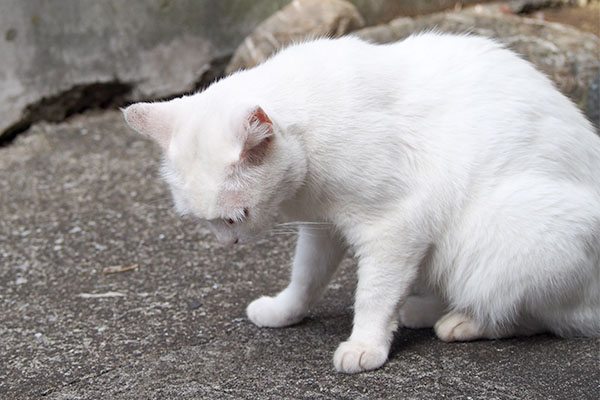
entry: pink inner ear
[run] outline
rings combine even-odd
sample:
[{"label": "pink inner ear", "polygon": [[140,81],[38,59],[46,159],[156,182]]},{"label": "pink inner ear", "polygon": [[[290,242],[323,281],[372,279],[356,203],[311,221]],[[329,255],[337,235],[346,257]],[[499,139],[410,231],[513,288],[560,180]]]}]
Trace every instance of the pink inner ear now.
[{"label": "pink inner ear", "polygon": [[273,135],[273,124],[271,120],[261,107],[257,107],[251,111],[247,119],[244,146],[239,159],[247,161],[253,164],[260,164],[263,160],[265,156]]},{"label": "pink inner ear", "polygon": [[256,121],[260,124],[267,124],[272,125],[272,121],[270,119],[261,107],[257,107],[250,116],[249,120],[251,125],[254,121]]}]

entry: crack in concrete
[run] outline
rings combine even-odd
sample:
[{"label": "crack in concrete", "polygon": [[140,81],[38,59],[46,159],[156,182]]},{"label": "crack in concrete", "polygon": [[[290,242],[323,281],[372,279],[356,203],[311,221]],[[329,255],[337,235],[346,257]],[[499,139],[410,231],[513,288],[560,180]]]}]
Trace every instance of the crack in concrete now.
[{"label": "crack in concrete", "polygon": [[97,378],[108,373],[121,368],[121,366],[116,366],[109,368],[103,370],[98,373],[89,374],[79,378],[76,378],[64,384],[59,387],[53,387],[46,390],[39,395],[45,397],[56,392],[65,388],[86,380]]},{"label": "crack in concrete", "polygon": [[56,95],[49,97],[45,97],[27,106],[23,113],[23,117],[0,134],[0,147],[10,144],[18,135],[26,130],[33,124],[40,121],[60,122],[73,115],[87,110],[96,108],[105,109],[125,104],[125,97],[133,88],[132,84],[116,81],[100,82],[77,85]]},{"label": "crack in concrete", "polygon": [[[67,90],[50,97],[45,97],[27,106],[21,119],[0,133],[0,148],[8,145],[21,133],[27,130],[35,123],[40,121],[61,122],[73,115],[92,109],[104,109],[113,108],[125,105],[128,101],[127,95],[135,88],[132,84],[115,80],[107,82],[99,82],[76,85]],[[192,86],[196,92],[203,90],[224,76],[224,71],[232,56],[231,52],[214,58],[207,64],[206,68]],[[161,100],[171,99],[187,93],[175,93]],[[136,99],[142,101],[145,99]]]}]

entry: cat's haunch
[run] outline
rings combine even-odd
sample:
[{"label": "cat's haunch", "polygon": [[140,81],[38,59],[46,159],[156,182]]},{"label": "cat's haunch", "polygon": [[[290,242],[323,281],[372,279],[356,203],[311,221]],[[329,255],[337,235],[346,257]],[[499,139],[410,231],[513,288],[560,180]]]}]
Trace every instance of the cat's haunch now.
[{"label": "cat's haunch", "polygon": [[247,307],[248,318],[258,326],[283,327],[299,322],[322,294],[347,249],[351,249],[359,263],[352,335],[335,351],[334,364],[338,371],[352,373],[378,368],[385,363],[397,325],[412,328],[432,327],[443,341],[462,341],[550,332],[562,336],[600,336],[600,139],[578,109],[527,62],[491,40],[475,36],[426,33],[389,45],[372,45],[356,38],[324,39],[293,45],[256,68],[233,74],[197,94],[166,102],[134,104],[123,111],[131,127],[155,140],[164,150],[163,175],[169,184],[177,211],[206,220],[220,241],[231,244],[251,239],[275,226],[277,214],[301,223],[290,285],[274,297],[260,297]]}]

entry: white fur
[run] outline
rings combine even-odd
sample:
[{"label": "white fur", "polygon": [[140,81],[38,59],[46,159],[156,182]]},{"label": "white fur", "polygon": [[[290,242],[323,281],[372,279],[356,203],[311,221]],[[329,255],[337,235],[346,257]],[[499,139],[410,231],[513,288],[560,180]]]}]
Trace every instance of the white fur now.
[{"label": "white fur", "polygon": [[[273,226],[275,212],[282,211],[290,221],[326,222],[332,225],[304,225],[300,232],[290,285],[277,296],[261,298],[248,305],[248,317],[259,326],[280,327],[299,322],[324,289],[348,246],[359,260],[353,331],[349,339],[340,345],[333,358],[337,370],[350,373],[377,368],[385,362],[398,321],[410,327],[433,326],[442,340],[470,340],[549,331],[562,336],[600,336],[600,140],[579,110],[528,63],[492,41],[479,37],[424,34],[391,45],[372,45],[355,38],[324,39],[292,46],[255,69],[238,73],[216,83],[202,93],[179,99],[170,116],[148,109],[137,130],[153,136],[152,127],[171,124],[164,171],[179,211],[208,219],[221,240],[232,243],[249,238]],[[259,165],[241,163],[249,111],[260,105],[272,122],[273,139]],[[249,211],[244,219],[237,218],[243,210]]]}]

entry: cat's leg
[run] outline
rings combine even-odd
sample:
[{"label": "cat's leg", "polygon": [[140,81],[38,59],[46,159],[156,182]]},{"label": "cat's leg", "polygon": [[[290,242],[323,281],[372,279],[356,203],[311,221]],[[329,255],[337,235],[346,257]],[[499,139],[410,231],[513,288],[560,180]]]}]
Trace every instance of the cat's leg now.
[{"label": "cat's leg", "polygon": [[432,294],[423,294],[421,295],[412,295],[407,298],[401,307],[399,313],[399,321],[401,326],[410,329],[415,329],[432,328],[444,313],[446,306],[440,301],[438,297]]},{"label": "cat's leg", "polygon": [[354,373],[375,369],[383,365],[386,361],[398,321],[398,308],[407,297],[417,276],[417,269],[427,247],[419,248],[413,241],[410,248],[403,248],[402,243],[412,243],[402,235],[397,235],[392,242],[382,238],[368,247],[359,249],[363,256],[359,259],[358,276],[358,283],[356,292],[354,321],[352,333],[348,340],[340,344],[334,355],[334,366],[339,372]]},{"label": "cat's leg", "polygon": [[247,308],[247,314],[250,320],[259,327],[285,327],[296,323],[302,320],[310,307],[320,296],[326,287],[345,253],[346,247],[339,235],[333,229],[313,228],[306,226],[300,228],[296,251],[293,263],[291,281],[287,288],[274,297],[264,296],[252,302]]}]

